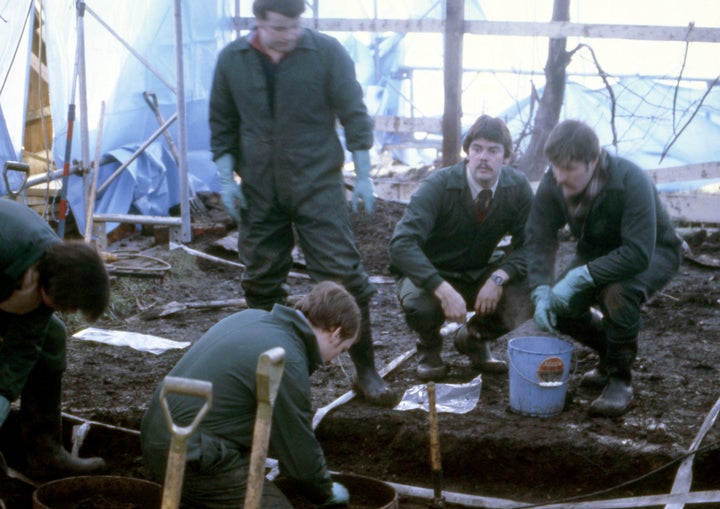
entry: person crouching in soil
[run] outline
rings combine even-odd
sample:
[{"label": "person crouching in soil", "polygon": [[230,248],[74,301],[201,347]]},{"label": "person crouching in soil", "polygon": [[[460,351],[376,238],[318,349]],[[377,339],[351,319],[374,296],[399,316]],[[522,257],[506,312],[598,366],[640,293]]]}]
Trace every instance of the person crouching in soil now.
[{"label": "person crouching in soil", "polygon": [[[398,297],[408,325],[419,335],[417,376],[422,381],[443,379],[449,371],[441,356],[442,346],[441,326],[447,321],[463,324],[455,333],[454,344],[458,351],[468,356],[474,368],[485,373],[506,373],[508,369],[505,362],[492,356],[489,343],[532,317],[532,304],[525,279],[526,267],[524,244],[525,226],[533,195],[527,176],[507,165],[512,157],[512,137],[502,119],[481,115],[469,130],[462,144],[468,158],[452,166],[433,172],[412,196],[404,214],[397,224],[390,242],[391,270],[398,278]],[[499,244],[506,235],[511,235],[511,246],[500,249]],[[467,321],[468,310],[474,311],[474,316]]]},{"label": "person crouching in soil", "polygon": [[[642,323],[640,309],[642,303],[669,282],[679,269],[681,242],[651,180],[640,168],[628,160],[609,154],[600,147],[598,136],[590,126],[578,120],[566,120],[557,125],[550,133],[544,149],[551,165],[538,186],[527,224],[528,278],[536,307],[534,317],[536,325],[544,331],[565,333],[596,351],[599,358],[597,366],[582,377],[581,385],[603,387],[602,393],[590,406],[590,415],[611,416],[623,415],[630,407],[633,398],[632,367],[637,354],[639,333]],[[575,256],[564,275],[554,283],[552,276],[558,246],[557,233],[567,224],[577,241]],[[602,317],[590,310],[595,305],[599,307]]]},{"label": "person crouching in soil", "polygon": [[25,205],[2,198],[0,202],[0,426],[9,416],[11,402],[20,397],[20,424],[26,457],[24,471],[31,479],[42,480],[101,472],[106,466],[101,458],[77,458],[64,449],[62,442],[61,385],[66,365],[66,331],[64,323],[55,312],[82,312],[86,319],[93,321],[103,313],[109,302],[109,280],[103,260],[93,246],[77,240],[61,240],[41,216]]},{"label": "person crouching in soil", "polygon": [[[214,325],[199,339],[170,372],[169,376],[212,382],[212,406],[188,442],[182,501],[193,508],[218,509],[242,507],[245,499],[257,403],[256,374],[258,358],[269,349],[280,347],[285,350],[285,366],[273,409],[269,455],[278,460],[280,472],[297,491],[322,507],[348,504],[349,494],[344,486],[332,480],[320,445],[313,432],[310,390],[310,376],[316,369],[352,347],[358,337],[361,319],[360,309],[352,295],[337,283],[325,281],[318,284],[292,308],[276,303],[271,311],[249,309],[233,314]],[[159,386],[140,425],[143,457],[150,479],[163,482],[171,437],[159,399]],[[166,402],[175,422],[191,422],[198,413],[204,401],[168,393]],[[291,509],[292,505],[275,484],[265,479],[262,494],[262,507]]]}]

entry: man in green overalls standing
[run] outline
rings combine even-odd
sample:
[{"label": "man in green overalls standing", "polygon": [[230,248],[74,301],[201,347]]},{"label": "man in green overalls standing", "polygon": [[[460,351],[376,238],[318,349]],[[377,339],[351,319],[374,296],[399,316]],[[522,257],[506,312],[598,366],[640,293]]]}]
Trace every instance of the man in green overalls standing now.
[{"label": "man in green overalls standing", "polygon": [[[372,121],[363,102],[363,91],[356,78],[353,61],[336,39],[302,26],[300,17],[305,9],[305,0],[257,0],[252,4],[257,26],[251,33],[230,43],[219,54],[214,74],[210,100],[211,148],[222,186],[222,201],[227,211],[239,224],[238,251],[245,268],[242,285],[249,307],[269,310],[287,297],[285,282],[291,267],[295,234],[305,257],[308,273],[314,281],[333,280],[343,285],[355,298],[363,314],[360,340],[350,351],[356,370],[356,388],[371,404],[393,406],[398,398],[375,369],[368,302],[375,291],[362,265],[352,232],[342,173],[344,154],[336,129],[338,120],[344,129],[346,147],[352,153],[356,174],[353,199],[354,210],[361,200],[369,214],[374,210],[374,191],[370,176],[369,150],[373,143]],[[240,186],[235,180],[236,174],[241,180]]]}]

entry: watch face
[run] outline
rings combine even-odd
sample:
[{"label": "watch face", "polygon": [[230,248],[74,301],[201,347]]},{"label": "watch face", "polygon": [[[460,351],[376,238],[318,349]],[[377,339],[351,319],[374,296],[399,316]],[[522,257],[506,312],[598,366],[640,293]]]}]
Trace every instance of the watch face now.
[{"label": "watch face", "polygon": [[495,274],[494,274],[490,276],[490,278],[493,282],[499,286],[502,286],[505,282],[503,278],[502,277]]}]

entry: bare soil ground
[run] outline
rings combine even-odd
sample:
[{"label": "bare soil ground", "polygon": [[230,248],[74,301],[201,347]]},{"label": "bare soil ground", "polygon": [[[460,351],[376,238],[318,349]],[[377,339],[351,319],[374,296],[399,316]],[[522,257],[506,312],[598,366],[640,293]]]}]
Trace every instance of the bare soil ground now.
[{"label": "bare soil ground", "polygon": [[[679,461],[691,445],[720,394],[717,377],[720,360],[720,269],[707,268],[685,260],[677,277],[642,309],[644,322],[634,383],[636,403],[626,415],[616,419],[588,417],[586,409],[599,392],[578,386],[579,375],[594,365],[592,352],[575,343],[575,359],[563,413],[549,418],[528,417],[509,411],[507,375],[484,375],[478,405],[468,414],[439,413],[443,489],[452,492],[538,504],[573,496],[587,495],[592,499],[669,492]],[[166,261],[170,268],[162,278],[115,277],[113,287],[116,298],[112,307],[95,327],[148,334],[179,341],[195,341],[215,322],[240,308],[234,307],[190,307],[164,317],[148,319],[152,312],[172,302],[195,303],[241,298],[241,268],[191,254],[181,248],[169,250],[166,242],[156,242],[157,235],[137,235],[111,243],[111,252],[141,251],[143,255]],[[328,414],[316,429],[332,471],[366,476],[407,486],[433,488],[429,459],[428,414],[422,410],[402,411],[372,407],[356,397]],[[68,346],[68,370],[64,380],[63,411],[79,418],[137,430],[151,393],[186,350],[169,350],[159,355],[72,338]],[[415,337],[405,323],[396,298],[394,283],[379,283],[371,305],[377,365],[380,369],[414,347]],[[389,279],[387,249],[389,237],[405,206],[381,199],[374,216],[353,215],[356,238],[368,273]],[[313,375],[314,406],[319,409],[351,390],[352,362],[346,355]],[[712,427],[699,446],[706,449],[695,457],[693,490],[720,489],[717,473],[720,462],[718,430]],[[124,444],[100,437],[85,446],[98,448],[119,475],[143,476],[134,437]],[[226,232],[224,227],[199,228],[189,248],[229,261],[236,261],[236,254],[215,244]],[[448,339],[443,353],[452,370],[446,383],[465,383],[477,376],[466,358],[457,353]],[[687,238],[695,254],[720,255],[720,233],[696,228]],[[385,377],[400,392],[419,383],[414,376],[414,356]],[[309,280],[292,276],[288,281],[293,295],[307,292]],[[507,360],[507,336],[494,343],[494,354]],[[207,201],[215,220],[210,225],[224,224],[223,215]],[[403,498],[400,508],[427,507]],[[69,322],[71,334],[86,325]],[[617,485],[638,479],[611,491]]]}]

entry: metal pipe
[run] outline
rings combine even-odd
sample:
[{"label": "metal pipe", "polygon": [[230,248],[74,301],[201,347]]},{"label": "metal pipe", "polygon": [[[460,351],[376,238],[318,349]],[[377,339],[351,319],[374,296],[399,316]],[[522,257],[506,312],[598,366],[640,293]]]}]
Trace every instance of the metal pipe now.
[{"label": "metal pipe", "polygon": [[83,28],[82,20],[84,16],[85,3],[81,1],[77,3],[77,20],[78,30],[76,44],[76,50],[71,89],[71,93],[68,106],[66,142],[63,168],[61,194],[59,205],[57,234],[60,238],[64,238],[67,212],[67,191],[69,176],[73,132],[75,117],[75,99],[78,74],[78,69],[80,57],[80,49],[81,35]]},{"label": "metal pipe", "polygon": [[148,224],[175,226],[181,226],[181,219],[176,217],[139,215],[117,214],[94,214],[93,218],[95,223],[112,222],[125,223]]},{"label": "metal pipe", "polygon": [[178,131],[178,151],[179,193],[180,208],[182,221],[180,236],[182,241],[189,242],[192,236],[191,231],[190,210],[187,156],[187,128],[186,121],[184,75],[183,52],[182,13],[182,7],[181,0],[175,0],[175,44],[177,92],[176,97],[177,101]]},{"label": "metal pipe", "polygon": [[134,56],[170,90],[175,93],[177,89],[170,83],[157,71],[152,67],[148,61],[144,58],[123,39],[88,6],[84,8],[112,35]]},{"label": "metal pipe", "polygon": [[131,155],[129,159],[118,168],[97,190],[97,194],[98,196],[109,186],[111,182],[121,174],[123,170],[127,168],[137,157],[144,152],[149,145],[150,145],[177,119],[178,115],[176,112],[157,130]]},{"label": "metal pipe", "polygon": [[[85,2],[81,0],[78,3],[78,8],[83,10],[78,19],[78,29],[77,45],[78,65],[77,69],[79,86],[79,93],[78,97],[79,113],[80,142],[81,154],[81,168],[86,169],[90,167],[89,130],[87,99],[87,84],[86,71],[85,48],[85,35],[84,20]],[[83,197],[86,199],[88,195],[90,179],[87,177],[87,173],[83,171]]]}]

